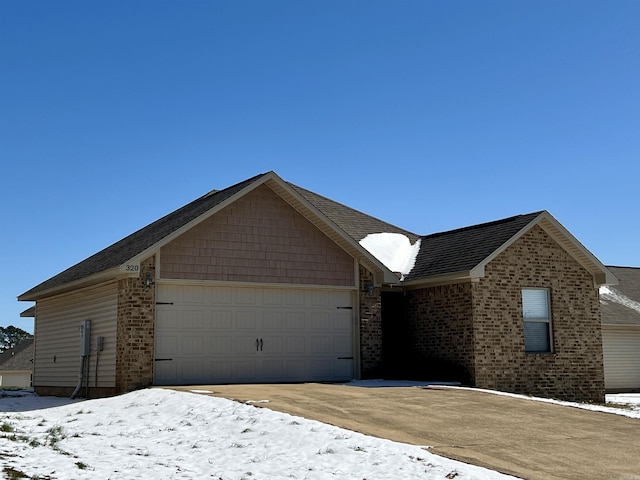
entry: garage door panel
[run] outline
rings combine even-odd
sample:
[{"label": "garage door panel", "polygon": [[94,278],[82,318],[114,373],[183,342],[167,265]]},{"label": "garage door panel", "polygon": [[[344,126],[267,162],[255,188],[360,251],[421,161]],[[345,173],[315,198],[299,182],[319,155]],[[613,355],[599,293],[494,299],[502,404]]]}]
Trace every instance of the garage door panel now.
[{"label": "garage door panel", "polygon": [[213,310],[209,312],[210,318],[210,326],[211,330],[228,330],[232,329],[233,321],[233,312],[226,310],[221,311],[217,310]]},{"label": "garage door panel", "polygon": [[321,331],[327,331],[331,329],[331,318],[329,312],[323,312],[321,313],[317,312],[313,312],[311,315],[309,327],[314,330]]},{"label": "garage door panel", "polygon": [[284,312],[280,311],[262,311],[262,328],[264,331],[275,330],[282,330],[284,326],[285,322],[284,316]]},{"label": "garage door panel", "polygon": [[204,304],[207,292],[205,287],[199,286],[191,286],[189,287],[183,287],[179,290],[180,292],[180,302],[184,304],[191,305],[195,304],[200,305]]},{"label": "garage door panel", "polygon": [[208,337],[209,353],[212,355],[232,355],[234,352],[233,348],[234,342],[234,337],[230,334],[220,334]]},{"label": "garage door panel", "polygon": [[263,297],[264,305],[271,306],[279,306],[283,304],[283,295],[282,290],[278,289],[270,289],[264,290]]},{"label": "garage door panel", "polygon": [[216,287],[212,292],[210,288],[209,297],[209,304],[214,305],[233,305],[233,288],[229,287]]},{"label": "garage door panel", "polygon": [[603,353],[605,380],[605,387],[609,390],[632,391],[640,389],[640,329],[633,328],[629,328],[624,330],[617,330],[603,329]]},{"label": "garage door panel", "polygon": [[353,360],[339,360],[338,357],[353,358],[353,341],[352,292],[347,290],[296,288],[184,285],[159,283],[158,298],[167,303],[157,305],[156,340],[156,358],[172,359],[165,362],[156,362],[155,382],[159,384],[200,383],[237,383],[295,381],[347,380],[353,377]]},{"label": "garage door panel", "polygon": [[291,355],[299,355],[301,356],[305,354],[305,337],[301,336],[287,336],[285,342],[285,353]]},{"label": "garage door panel", "polygon": [[332,337],[333,348],[333,352],[339,355],[347,356],[351,354],[352,347],[351,346],[351,339],[348,337]]},{"label": "garage door panel", "polygon": [[250,330],[254,331],[258,328],[257,321],[257,312],[253,311],[242,310],[237,312],[236,315],[235,327],[240,330]]},{"label": "garage door panel", "polygon": [[234,297],[236,304],[243,305],[256,305],[258,302],[259,291],[257,289],[245,288],[236,288]]},{"label": "garage door panel", "polygon": [[261,343],[260,353],[271,356],[276,355],[281,355],[286,352],[284,352],[284,339],[279,336],[268,336],[264,335],[260,337]]},{"label": "garage door panel", "polygon": [[158,309],[157,313],[156,324],[156,328],[161,329],[159,330],[170,329],[177,330],[179,327],[179,312],[175,311],[163,311]]},{"label": "garage door panel", "polygon": [[181,339],[181,348],[180,352],[183,356],[188,357],[200,357],[206,354],[204,338],[202,336],[184,335]]},{"label": "garage door panel", "polygon": [[286,313],[285,328],[288,330],[304,330],[306,325],[306,313],[303,311],[292,311]]},{"label": "garage door panel", "polygon": [[173,355],[178,353],[178,348],[177,344],[178,340],[175,336],[164,336],[156,339],[156,357],[163,357]]},{"label": "garage door panel", "polygon": [[234,352],[235,354],[244,355],[254,354],[259,352],[259,338],[255,333],[252,335],[241,334],[234,336],[234,340],[233,344],[235,345]]},{"label": "garage door panel", "polygon": [[201,331],[204,326],[204,311],[200,310],[186,310],[183,315],[182,330],[197,330]]},{"label": "garage door panel", "polygon": [[286,306],[300,306],[305,305],[306,296],[306,292],[303,290],[287,290],[286,293]]},{"label": "garage door panel", "polygon": [[308,371],[307,360],[300,361],[296,359],[292,360],[291,359],[285,363],[286,376],[292,380],[289,381],[303,381],[309,378]]},{"label": "garage door panel", "polygon": [[205,381],[211,381],[228,382],[232,380],[234,375],[233,362],[227,360],[223,360],[217,359],[215,360],[210,360],[208,364],[209,364],[209,373],[208,380],[202,380]]},{"label": "garage door panel", "polygon": [[250,382],[254,381],[258,377],[257,373],[256,364],[256,360],[237,360],[234,364],[234,377],[237,381],[242,382]]},{"label": "garage door panel", "polygon": [[155,372],[156,378],[161,378],[165,384],[175,384],[179,383],[179,380],[177,372],[177,364],[170,361],[155,361]]}]

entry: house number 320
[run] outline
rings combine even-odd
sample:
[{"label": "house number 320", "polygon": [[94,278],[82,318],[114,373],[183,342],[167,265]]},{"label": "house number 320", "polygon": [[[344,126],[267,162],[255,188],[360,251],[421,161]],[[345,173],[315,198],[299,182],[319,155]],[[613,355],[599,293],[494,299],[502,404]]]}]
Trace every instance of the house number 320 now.
[{"label": "house number 320", "polygon": [[139,265],[132,264],[128,264],[126,265],[125,266],[125,271],[130,272],[138,272],[140,267],[139,266]]}]

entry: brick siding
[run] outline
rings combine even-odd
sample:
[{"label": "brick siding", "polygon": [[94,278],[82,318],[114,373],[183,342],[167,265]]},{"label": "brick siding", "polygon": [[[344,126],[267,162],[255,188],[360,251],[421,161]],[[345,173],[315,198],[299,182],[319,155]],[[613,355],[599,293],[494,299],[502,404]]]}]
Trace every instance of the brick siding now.
[{"label": "brick siding", "polygon": [[[598,291],[594,286],[592,276],[537,225],[485,266],[485,277],[476,282],[426,288],[407,292],[407,310],[413,338],[411,347],[426,356],[454,362],[466,370],[469,382],[477,387],[570,400],[604,402],[604,379]],[[521,290],[528,287],[549,289],[552,315],[553,354],[525,353]]]},{"label": "brick siding", "polygon": [[359,287],[360,337],[361,372],[362,378],[373,378],[379,376],[382,370],[382,326],[381,303],[381,293],[379,288],[374,288],[374,279],[372,274],[367,270],[362,267],[359,268],[360,283]]},{"label": "brick siding", "polygon": [[[434,380],[448,380],[443,375],[449,373],[453,375],[449,380],[468,382],[473,378],[474,355],[472,298],[471,283],[466,283],[446,285],[408,291],[406,296],[408,304],[407,310],[410,345],[409,350],[414,361],[423,364],[419,367],[412,365],[410,369],[420,377],[435,375]],[[446,369],[443,373],[436,372],[438,368]],[[452,368],[459,372],[451,372]]]},{"label": "brick siding", "polygon": [[[534,227],[487,265],[484,278],[473,285],[475,353],[475,383],[479,387],[572,400],[604,402],[604,378],[598,290],[594,285],[592,276],[538,226]],[[550,293],[553,339],[553,353],[543,354],[525,353],[521,289],[529,287],[549,289]]]},{"label": "brick siding", "polygon": [[153,381],[154,349],[155,283],[148,289],[144,285],[145,279],[148,273],[155,279],[155,255],[141,262],[140,278],[127,278],[118,282],[118,309],[116,365],[116,393],[122,393],[146,386],[151,385]]}]

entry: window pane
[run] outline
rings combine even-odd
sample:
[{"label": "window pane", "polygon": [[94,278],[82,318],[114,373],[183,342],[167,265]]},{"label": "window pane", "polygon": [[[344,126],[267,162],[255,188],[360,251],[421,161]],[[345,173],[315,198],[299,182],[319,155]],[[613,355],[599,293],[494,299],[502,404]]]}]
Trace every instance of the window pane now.
[{"label": "window pane", "polygon": [[550,352],[549,331],[549,324],[545,322],[524,322],[525,344],[525,351],[530,352]]},{"label": "window pane", "polygon": [[548,291],[543,289],[523,289],[522,292],[523,314],[524,319],[549,319],[548,296]]}]

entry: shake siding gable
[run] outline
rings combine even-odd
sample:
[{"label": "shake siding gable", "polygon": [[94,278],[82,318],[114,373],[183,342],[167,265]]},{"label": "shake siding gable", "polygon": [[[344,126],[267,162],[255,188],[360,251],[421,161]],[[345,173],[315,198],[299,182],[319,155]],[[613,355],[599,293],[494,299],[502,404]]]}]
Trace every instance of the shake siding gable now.
[{"label": "shake siding gable", "polygon": [[160,277],[164,279],[177,279],[317,285],[354,286],[354,259],[270,189],[262,185],[163,247],[160,253]]},{"label": "shake siding gable", "polygon": [[38,301],[35,325],[35,337],[34,374],[33,383],[35,387],[66,387],[72,390],[77,384],[80,371],[80,323],[85,320],[91,320],[92,351],[89,376],[91,388],[95,386],[95,339],[100,336],[105,337],[104,350],[100,352],[98,370],[98,388],[113,388],[115,384],[115,356],[116,350],[115,339],[117,308],[117,282],[85,288],[75,292],[58,295]]}]

